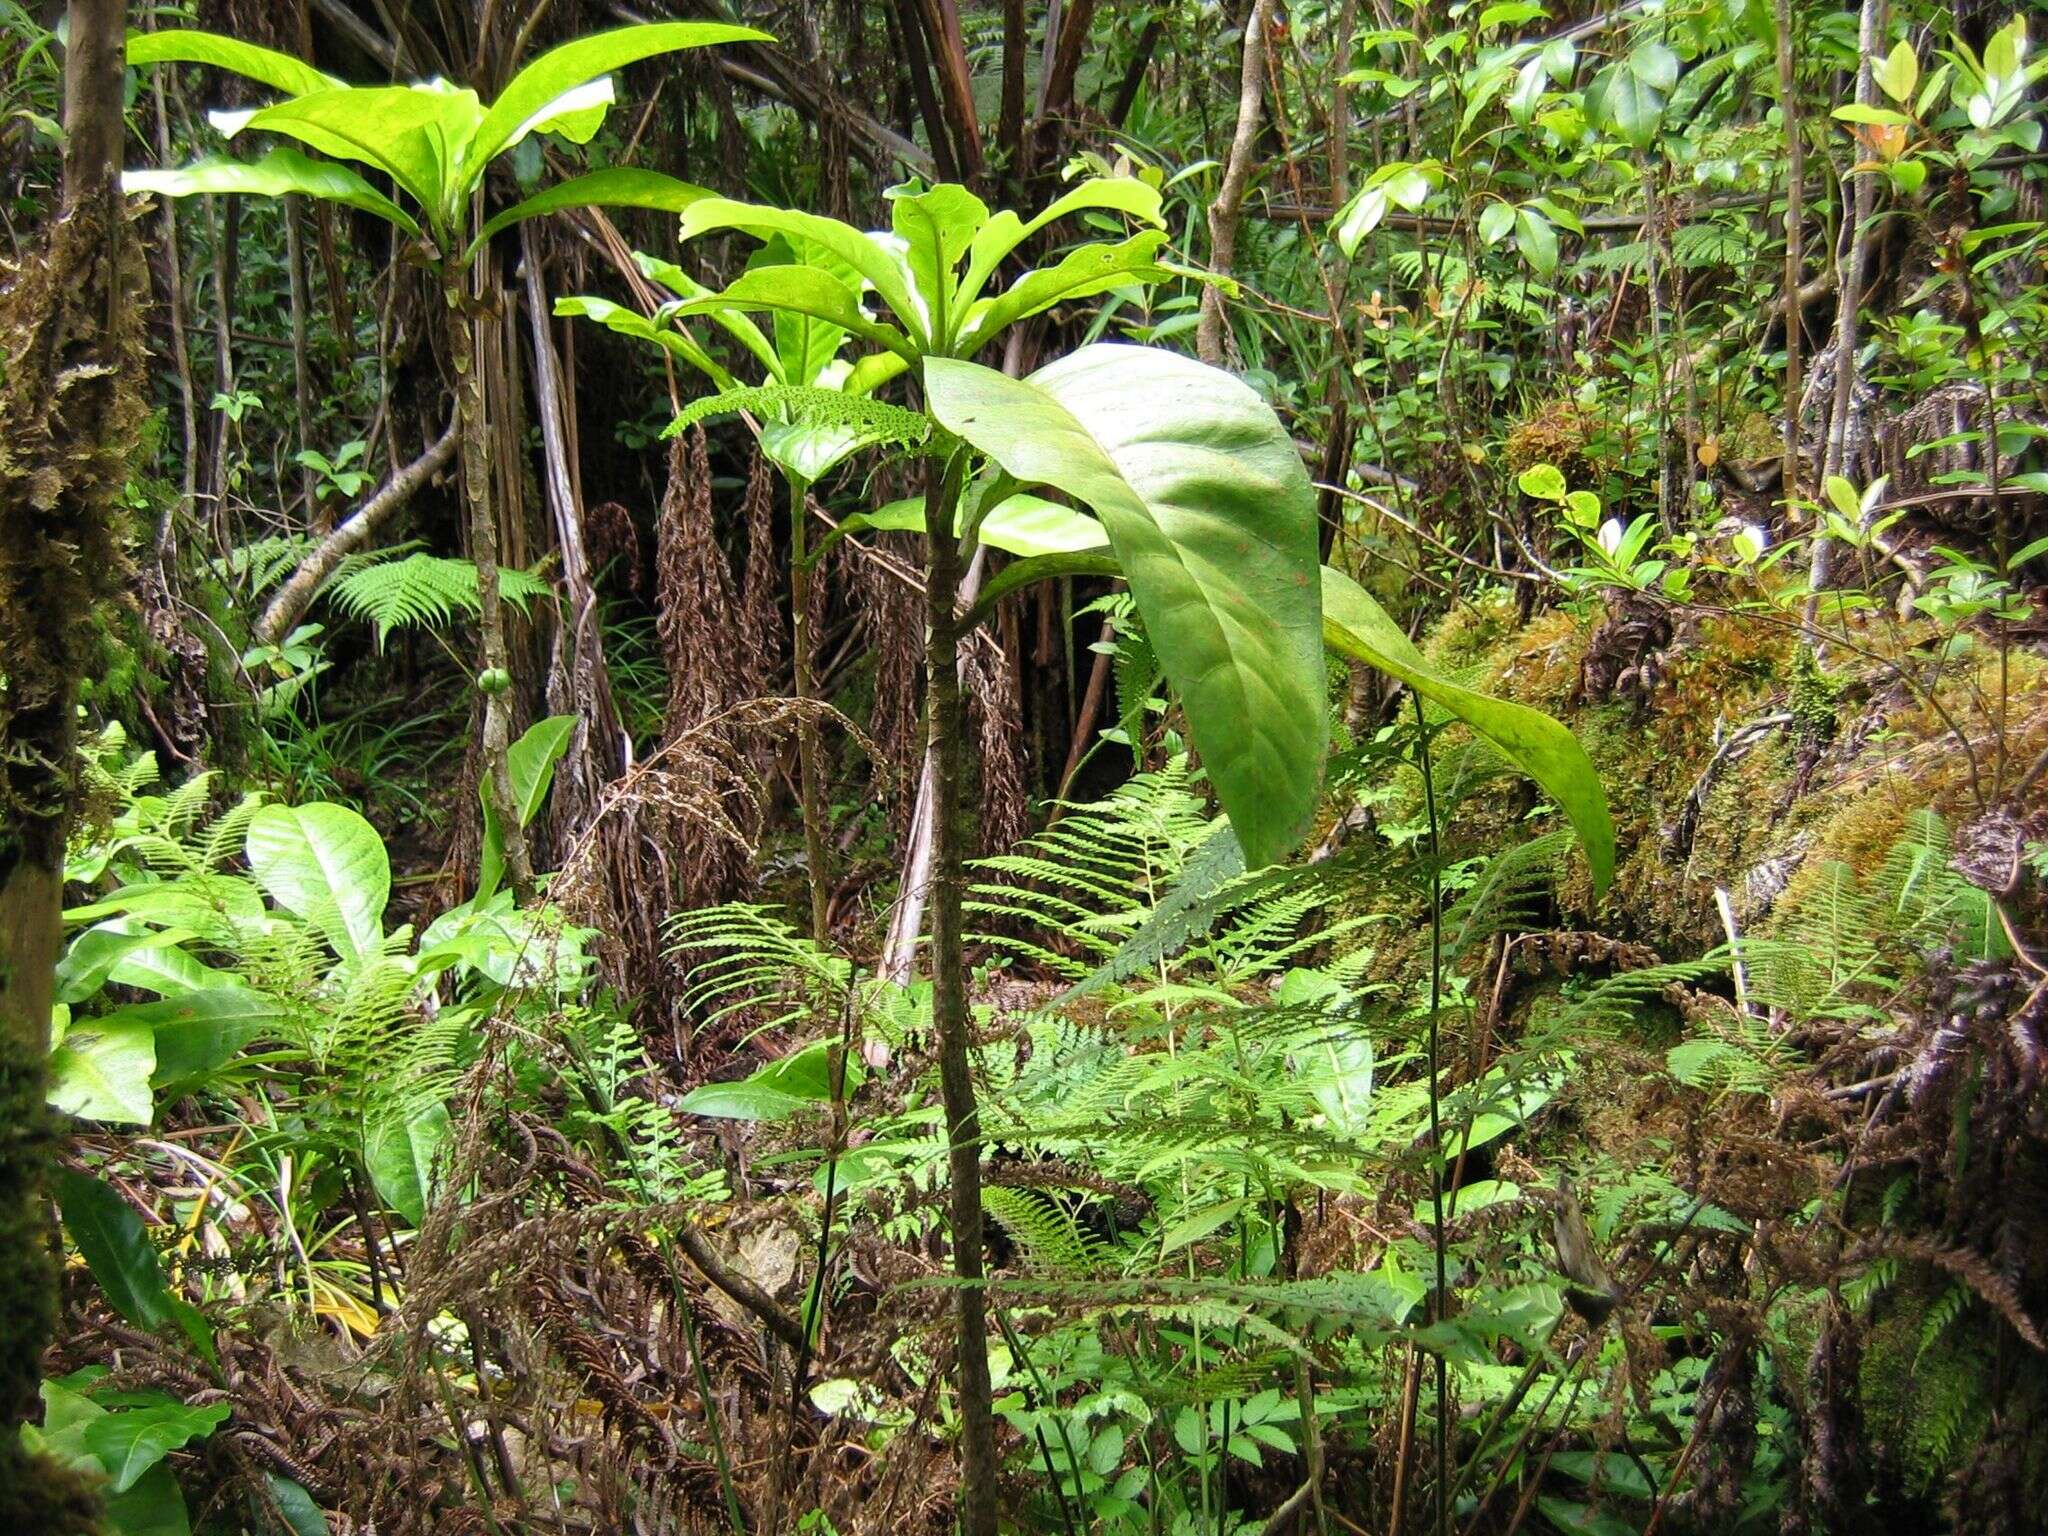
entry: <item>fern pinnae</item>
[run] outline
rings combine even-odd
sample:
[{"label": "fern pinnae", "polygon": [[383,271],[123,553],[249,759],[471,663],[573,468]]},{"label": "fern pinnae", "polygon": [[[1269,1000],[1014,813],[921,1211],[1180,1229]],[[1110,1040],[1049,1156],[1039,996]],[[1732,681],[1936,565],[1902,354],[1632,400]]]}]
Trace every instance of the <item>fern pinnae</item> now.
[{"label": "fern pinnae", "polygon": [[663,435],[673,437],[715,416],[745,413],[807,427],[843,428],[854,432],[871,443],[913,448],[924,442],[930,431],[930,422],[924,415],[859,394],[815,386],[774,383],[733,389],[699,397],[679,411]]}]

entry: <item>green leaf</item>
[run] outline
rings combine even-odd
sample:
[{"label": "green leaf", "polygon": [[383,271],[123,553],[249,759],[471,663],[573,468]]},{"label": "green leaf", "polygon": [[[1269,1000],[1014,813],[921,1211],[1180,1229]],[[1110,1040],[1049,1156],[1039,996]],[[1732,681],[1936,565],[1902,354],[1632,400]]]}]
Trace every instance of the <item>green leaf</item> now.
[{"label": "green leaf", "polygon": [[230,1406],[224,1402],[195,1407],[169,1401],[156,1405],[125,1408],[92,1421],[85,1428],[85,1445],[107,1470],[115,1494],[127,1492],[151,1468],[157,1465],[169,1452],[195,1440],[205,1440],[231,1414]]},{"label": "green leaf", "polygon": [[730,374],[688,336],[674,327],[651,318],[636,310],[596,296],[574,295],[558,297],[554,304],[554,314],[559,317],[581,317],[593,320],[616,332],[657,345],[712,379],[721,390],[733,387],[735,382]]},{"label": "green leaf", "polygon": [[922,191],[907,187],[890,188],[886,194],[892,205],[892,229],[904,247],[904,257],[914,289],[922,304],[933,349],[950,350],[964,318],[955,310],[955,274],[959,262],[990,217],[988,207],[964,185],[943,184]]},{"label": "green leaf", "polygon": [[363,1162],[380,1197],[416,1228],[423,1221],[438,1192],[436,1166],[452,1137],[452,1122],[445,1107],[438,1103],[420,1104],[389,1103],[365,1128]]},{"label": "green leaf", "polygon": [[1667,45],[1647,41],[1633,49],[1627,59],[1629,70],[1647,87],[1657,92],[1669,92],[1677,82],[1680,66],[1677,56]]},{"label": "green leaf", "polygon": [[416,236],[420,232],[416,220],[349,167],[330,161],[316,160],[289,146],[276,146],[253,162],[212,155],[180,168],[126,171],[122,179],[123,191],[178,198],[211,193],[273,197],[296,193],[365,210]]},{"label": "green leaf", "polygon": [[1183,1216],[1161,1234],[1160,1253],[1162,1257],[1198,1241],[1233,1219],[1248,1204],[1244,1198],[1232,1198],[1203,1207],[1189,1215]]},{"label": "green leaf", "polygon": [[1614,835],[1603,788],[1589,757],[1571,732],[1543,712],[1455,685],[1435,675],[1405,634],[1363,588],[1342,573],[1326,567],[1322,571],[1324,635],[1331,648],[1374,667],[1413,688],[1417,694],[1463,721],[1538,783],[1565,813],[1586,852],[1597,896],[1611,880],[1615,853]]},{"label": "green leaf", "polygon": [[800,250],[806,242],[819,246],[843,262],[874,288],[877,294],[921,348],[930,342],[905,268],[877,239],[840,221],[799,211],[708,197],[691,205],[683,213],[679,227],[683,239],[722,229],[738,229],[764,240],[778,234],[788,237]]},{"label": "green leaf", "polygon": [[157,1064],[154,1035],[148,1025],[114,1017],[74,1021],[50,1053],[48,1103],[72,1115],[101,1122],[148,1125],[153,1117],[151,1078]]},{"label": "green leaf", "polygon": [[1025,557],[1011,562],[986,581],[978,598],[962,621],[970,629],[987,620],[1003,597],[1045,581],[1081,576],[1121,579],[1123,571],[1120,561],[1110,550],[1103,549]]},{"label": "green leaf", "polygon": [[1496,244],[1512,230],[1515,224],[1517,211],[1514,205],[1506,202],[1494,202],[1487,205],[1480,215],[1478,222],[1478,231],[1483,244],[1490,247]]},{"label": "green leaf", "polygon": [[[676,1102],[683,1112],[709,1117],[756,1121],[778,1121],[831,1099],[830,1043],[820,1041],[771,1062],[742,1081],[705,1084]],[[858,1066],[848,1063],[847,1090],[850,1094],[859,1084]]]},{"label": "green leaf", "polygon": [[1901,39],[1887,56],[1873,65],[1873,79],[1893,101],[1903,103],[1911,97],[1919,82],[1920,66],[1916,52],[1909,41]]},{"label": "green leaf", "polygon": [[[508,748],[506,764],[522,829],[531,824],[545,802],[556,765],[567,750],[580,717],[562,714],[538,721]],[[503,835],[484,783],[478,785],[484,824],[480,863],[478,895],[479,902],[496,891],[503,874]]]},{"label": "green leaf", "polygon": [[106,1016],[108,1021],[132,1022],[150,1028],[154,1037],[155,1070],[151,1080],[154,1087],[178,1092],[197,1083],[264,1031],[275,1028],[289,1016],[286,1006],[269,994],[248,986],[218,986],[187,992],[156,1003],[133,1005]]},{"label": "green leaf", "polygon": [[317,928],[342,958],[357,962],[380,951],[383,937],[382,916],[390,894],[390,868],[383,842],[373,827],[356,812],[340,805],[320,804],[292,807],[272,804],[257,810],[249,825],[244,850],[257,884],[278,904]]},{"label": "green leaf", "polygon": [[53,1188],[65,1228],[106,1298],[118,1313],[137,1325],[155,1332],[175,1320],[175,1311],[154,1249],[148,1243],[140,1216],[118,1192],[100,1180],[62,1168],[53,1175]]},{"label": "green leaf", "polygon": [[1164,281],[1174,275],[1156,260],[1167,238],[1162,231],[1147,231],[1117,244],[1089,243],[1072,250],[1054,266],[1027,272],[1002,294],[975,303],[956,339],[960,356],[971,356],[1011,324],[1059,304],[1131,284],[1149,284]]},{"label": "green leaf", "polygon": [[590,207],[635,207],[678,214],[713,195],[708,190],[658,172],[634,168],[613,168],[592,172],[556,184],[504,210],[486,221],[467,250],[471,256],[497,232],[514,224],[561,210]]},{"label": "green leaf", "polygon": [[775,311],[823,320],[872,344],[880,346],[914,364],[919,352],[901,331],[868,318],[860,309],[858,298],[847,285],[818,266],[782,265],[749,269],[719,293],[680,306],[678,312],[685,315],[712,314],[724,309]]},{"label": "green leaf", "polygon": [[272,1472],[265,1474],[270,1493],[292,1536],[330,1536],[330,1527],[325,1514],[309,1492],[300,1483]]},{"label": "green leaf", "polygon": [[367,163],[391,176],[443,231],[452,225],[457,190],[451,182],[452,160],[475,131],[483,111],[474,92],[438,81],[421,85],[377,87],[344,86],[303,95],[269,106],[227,126],[229,138],[251,129],[284,134],[328,155]]},{"label": "green leaf", "polygon": [[1535,499],[1553,502],[1561,501],[1566,495],[1566,481],[1561,471],[1549,463],[1538,463],[1525,469],[1517,476],[1517,484],[1522,493]]},{"label": "green leaf", "polygon": [[612,70],[657,55],[734,42],[773,42],[772,35],[742,26],[695,22],[668,22],[628,26],[575,39],[546,52],[515,74],[484,116],[468,146],[464,159],[467,180],[474,183],[489,161],[535,130],[549,130],[550,121],[559,114],[562,97]]},{"label": "green leaf", "polygon": [[1664,107],[1664,96],[1624,62],[1607,65],[1595,76],[1586,93],[1586,107],[1589,118],[1597,125],[1611,130],[1634,148],[1647,148],[1655,139]]},{"label": "green leaf", "polygon": [[1020,380],[960,360],[927,360],[924,381],[933,412],[947,428],[988,455],[1021,484],[1051,484],[1099,516],[1166,672],[1181,699],[1196,747],[1252,864],[1276,862],[1300,839],[1314,810],[1326,749],[1314,493],[1293,442],[1265,402],[1233,375],[1184,357],[1150,348],[1097,343]]},{"label": "green leaf", "polygon": [[291,95],[299,95],[340,86],[344,83],[289,55],[213,33],[195,30],[165,30],[147,33],[130,30],[126,38],[126,62],[130,67],[175,62],[206,64],[219,67]]},{"label": "green leaf", "polygon": [[1164,228],[1160,190],[1134,176],[1092,178],[1069,190],[1027,223],[1007,209],[994,214],[972,240],[966,272],[959,285],[958,296],[960,304],[971,305],[1005,258],[1023,243],[1062,218],[1084,210],[1119,211],[1155,227]]},{"label": "green leaf", "polygon": [[1556,269],[1558,262],[1558,243],[1555,230],[1549,220],[1531,207],[1525,206],[1515,211],[1518,247],[1538,273],[1547,275]]},{"label": "green leaf", "polygon": [[1831,115],[1834,119],[1854,123],[1884,126],[1911,126],[1911,119],[1895,110],[1857,103],[1850,103],[1834,109]]},{"label": "green leaf", "polygon": [[[1025,492],[1008,497],[984,516],[977,533],[981,543],[1023,557],[1071,553],[1106,548],[1109,540],[1099,521],[1068,507]],[[925,502],[923,496],[895,500],[873,511],[847,519],[841,530],[851,533],[867,529],[921,533],[926,529]]]},{"label": "green leaf", "polygon": [[190,1536],[189,1514],[180,1488],[168,1464],[158,1463],[142,1475],[132,1488],[105,1499],[105,1515],[110,1536]]}]

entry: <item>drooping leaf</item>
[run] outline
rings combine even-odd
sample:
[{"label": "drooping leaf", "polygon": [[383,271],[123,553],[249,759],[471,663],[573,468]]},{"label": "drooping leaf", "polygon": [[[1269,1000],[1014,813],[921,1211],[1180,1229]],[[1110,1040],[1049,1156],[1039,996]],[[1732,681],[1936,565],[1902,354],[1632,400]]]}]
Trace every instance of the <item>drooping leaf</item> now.
[{"label": "drooping leaf", "polygon": [[[1108,548],[1108,537],[1100,523],[1082,512],[1028,493],[1019,493],[1002,500],[983,517],[977,533],[981,542],[1006,552],[1025,557],[1070,553]],[[841,530],[851,532],[867,529],[921,533],[926,529],[925,501],[921,496],[895,500],[870,512],[846,519]]]},{"label": "drooping leaf", "polygon": [[1275,862],[1301,837],[1313,812],[1326,750],[1314,493],[1291,438],[1265,403],[1236,377],[1193,360],[1150,348],[1098,343],[1019,381],[964,361],[928,359],[924,375],[931,408],[947,428],[988,455],[1020,483],[1052,485],[1093,510],[1101,520],[1164,668],[1184,706],[1193,740],[1252,864]]},{"label": "drooping leaf", "polygon": [[289,55],[210,32],[185,29],[168,29],[149,33],[130,31],[126,39],[126,64],[134,66],[176,62],[199,63],[218,67],[294,96],[341,86],[343,82]]},{"label": "drooping leaf", "polygon": [[553,313],[559,317],[580,317],[593,320],[616,332],[659,346],[712,379],[723,390],[733,386],[732,375],[682,331],[644,315],[639,311],[596,296],[574,295],[556,298]]},{"label": "drooping leaf", "polygon": [[125,171],[122,180],[123,191],[178,198],[202,194],[240,194],[268,197],[296,193],[365,210],[416,236],[420,229],[413,217],[349,167],[330,161],[316,160],[289,146],[276,146],[254,161],[241,161],[222,156],[210,156],[183,167]]},{"label": "drooping leaf", "polygon": [[451,226],[456,210],[452,160],[475,131],[483,111],[475,92],[438,81],[414,86],[338,87],[289,98],[227,125],[230,137],[247,130],[274,132],[293,138],[325,154],[368,164],[392,177],[415,201],[437,227]]},{"label": "drooping leaf", "polygon": [[1026,223],[1008,209],[995,213],[975,236],[970,247],[968,265],[958,288],[959,303],[971,305],[1005,258],[1027,240],[1059,220],[1085,210],[1120,211],[1156,228],[1164,228],[1160,190],[1133,176],[1091,178],[1069,190]]},{"label": "drooping leaf", "polygon": [[297,807],[266,805],[254,814],[246,837],[245,853],[257,883],[278,904],[316,927],[341,957],[357,962],[379,950],[383,936],[382,918],[390,890],[390,868],[383,842],[373,827],[356,812],[340,805],[313,804]]},{"label": "drooping leaf", "polygon": [[471,255],[496,233],[514,224],[557,211],[586,207],[631,207],[678,213],[713,195],[708,190],[655,171],[626,167],[600,170],[560,182],[496,214],[485,222],[468,249]]},{"label": "drooping leaf", "polygon": [[438,1194],[437,1167],[452,1137],[452,1122],[445,1107],[437,1103],[421,1106],[398,1102],[387,1105],[365,1129],[363,1162],[380,1197],[415,1226],[420,1225]]},{"label": "drooping leaf", "polygon": [[1364,662],[1410,686],[1426,700],[1451,713],[1494,745],[1507,759],[1536,781],[1564,812],[1586,851],[1596,893],[1605,889],[1612,875],[1615,846],[1604,790],[1589,757],[1569,730],[1541,711],[1479,693],[1437,677],[1409,639],[1367,592],[1340,572],[1324,566],[1321,574],[1324,635],[1331,649]]}]

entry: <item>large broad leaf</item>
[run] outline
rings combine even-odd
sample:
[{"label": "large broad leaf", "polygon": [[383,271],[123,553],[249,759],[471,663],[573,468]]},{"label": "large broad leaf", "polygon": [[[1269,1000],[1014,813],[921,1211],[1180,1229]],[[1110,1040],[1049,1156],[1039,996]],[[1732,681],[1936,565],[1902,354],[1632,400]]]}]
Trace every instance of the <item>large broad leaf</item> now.
[{"label": "large broad leaf", "polygon": [[679,226],[683,239],[722,229],[738,229],[765,240],[779,234],[798,244],[808,242],[825,249],[871,285],[881,299],[921,346],[929,343],[929,333],[922,327],[919,303],[908,280],[906,267],[876,238],[837,220],[803,212],[709,197],[692,205],[683,214]]},{"label": "large broad leaf", "polygon": [[[506,763],[521,828],[530,824],[545,803],[556,765],[567,750],[580,717],[573,715],[550,716],[536,723],[508,748]],[[484,833],[481,853],[478,901],[495,892],[503,873],[503,835],[484,785],[480,784],[478,792],[483,805]]]},{"label": "large broad leaf", "polygon": [[[770,1063],[745,1080],[705,1084],[676,1102],[681,1111],[708,1117],[773,1122],[787,1118],[831,1099],[830,1042],[816,1042]],[[847,1062],[846,1092],[851,1093],[859,1087],[862,1074],[857,1062]]]},{"label": "large broad leaf", "polygon": [[208,157],[181,168],[125,171],[122,180],[123,191],[177,197],[214,193],[272,197],[296,193],[363,209],[415,235],[420,228],[412,216],[369,184],[360,174],[336,162],[315,160],[290,146],[278,146],[251,163],[218,156]]},{"label": "large broad leaf", "polygon": [[631,207],[678,213],[713,195],[706,189],[654,171],[632,168],[614,168],[593,172],[558,183],[488,219],[468,248],[471,255],[501,229],[522,221],[561,210],[586,207]]},{"label": "large broad leaf", "polygon": [[957,340],[961,355],[971,355],[1013,323],[1067,301],[1092,296],[1120,286],[1158,282],[1173,275],[1155,260],[1167,237],[1163,232],[1149,231],[1114,245],[1092,243],[1076,248],[1054,266],[1028,272],[1002,294],[975,303]]},{"label": "large broad leaf", "polygon": [[741,26],[693,22],[669,22],[630,26],[582,37],[547,51],[513,76],[476,129],[464,160],[472,182],[490,160],[535,130],[555,131],[550,125],[561,109],[561,97],[613,70],[661,54],[732,42],[773,42],[769,34]]},{"label": "large broad leaf", "polygon": [[126,39],[126,64],[136,66],[173,62],[202,63],[222,68],[293,96],[338,87],[344,83],[289,55],[224,36],[198,30],[165,30],[152,33],[129,32]]},{"label": "large broad leaf", "polygon": [[1020,483],[1052,485],[1098,513],[1217,792],[1253,865],[1278,861],[1297,843],[1313,814],[1326,751],[1325,686],[1314,493],[1292,440],[1267,405],[1235,376],[1181,356],[1147,348],[1104,343],[1084,348],[1021,381],[964,361],[929,359],[925,372],[930,407],[947,428],[988,455]]},{"label": "large broad leaf", "polygon": [[437,1168],[452,1137],[452,1122],[444,1106],[436,1103],[423,1107],[395,1104],[388,1107],[365,1129],[364,1164],[381,1198],[416,1227],[422,1222],[438,1194]]},{"label": "large broad leaf", "polygon": [[153,1117],[151,1078],[157,1064],[154,1034],[147,1024],[115,1017],[72,1021],[50,1053],[48,1102],[69,1114],[101,1122],[148,1125]]},{"label": "large broad leaf", "polygon": [[111,1493],[125,1493],[170,1452],[194,1440],[204,1440],[231,1415],[231,1406],[225,1402],[192,1407],[176,1401],[124,1408],[93,1420],[85,1428],[85,1447],[100,1460],[112,1481]]},{"label": "large broad leaf", "polygon": [[155,1066],[151,1079],[152,1086],[177,1092],[191,1088],[264,1032],[273,1031],[290,1015],[284,1004],[269,994],[248,986],[217,986],[189,992],[155,1003],[134,1005],[105,1016],[104,1023],[131,1023],[147,1027],[153,1035]]},{"label": "large broad leaf", "polygon": [[343,958],[358,961],[380,949],[383,936],[382,916],[389,897],[390,871],[384,844],[372,826],[356,812],[338,805],[315,804],[299,807],[268,805],[255,812],[246,835],[245,852],[257,882],[276,903],[315,926]]},{"label": "large broad leaf", "polygon": [[443,230],[455,221],[454,159],[475,131],[483,111],[475,92],[438,82],[420,85],[329,89],[292,98],[222,124],[231,136],[251,129],[284,134],[328,155],[366,163],[392,177]]},{"label": "large broad leaf", "polygon": [[1564,811],[1586,851],[1597,895],[1611,879],[1615,852],[1614,835],[1602,785],[1589,757],[1569,730],[1541,711],[1480,693],[1437,677],[1406,635],[1369,594],[1341,572],[1325,567],[1322,572],[1324,635],[1331,648],[1388,674],[1471,727],[1538,783]]}]

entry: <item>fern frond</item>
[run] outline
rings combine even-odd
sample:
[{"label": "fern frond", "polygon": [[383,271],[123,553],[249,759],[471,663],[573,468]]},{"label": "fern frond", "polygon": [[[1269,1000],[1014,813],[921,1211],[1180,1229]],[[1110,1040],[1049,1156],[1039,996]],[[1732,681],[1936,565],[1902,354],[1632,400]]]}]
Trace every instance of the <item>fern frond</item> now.
[{"label": "fern frond", "polygon": [[730,390],[697,398],[676,415],[664,435],[672,437],[711,417],[744,412],[807,427],[836,427],[851,430],[867,442],[909,448],[923,443],[930,433],[930,421],[922,414],[863,395],[809,385],[768,384]]},{"label": "fern frond", "polygon": [[[473,562],[416,552],[399,559],[383,559],[362,566],[329,582],[324,591],[345,614],[373,623],[380,649],[394,629],[412,626],[436,628],[480,611],[477,570]],[[529,613],[531,601],[552,591],[546,582],[528,572],[500,567],[500,595],[523,614]]]}]

